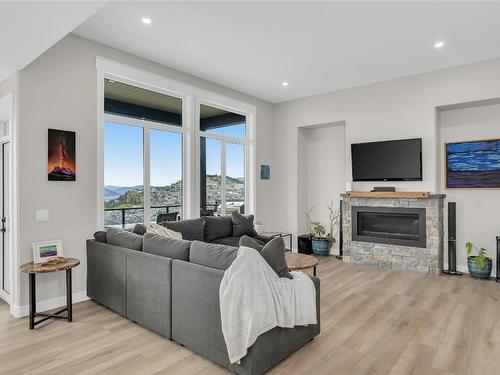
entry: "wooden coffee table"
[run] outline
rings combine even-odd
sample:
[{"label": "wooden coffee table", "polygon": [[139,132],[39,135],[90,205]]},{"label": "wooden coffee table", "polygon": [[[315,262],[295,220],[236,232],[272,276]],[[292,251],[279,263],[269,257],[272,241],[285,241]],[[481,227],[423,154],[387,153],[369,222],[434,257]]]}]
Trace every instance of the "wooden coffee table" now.
[{"label": "wooden coffee table", "polygon": [[[80,264],[80,260],[73,258],[61,258],[55,261],[42,264],[30,262],[22,265],[20,268],[21,272],[28,273],[29,275],[29,328],[32,329],[38,324],[51,318],[60,318],[65,319],[70,323],[72,320],[72,269]],[[66,307],[53,313],[36,313],[36,290],[35,275],[38,273],[46,273],[59,272],[62,271],[66,271]],[[34,320],[37,316],[43,318],[36,321]],[[58,315],[64,312],[67,312],[66,316]]]},{"label": "wooden coffee table", "polygon": [[316,267],[318,263],[318,259],[314,256],[302,254],[298,253],[286,252],[285,257],[289,270],[301,270],[313,267],[313,275],[316,276]]}]

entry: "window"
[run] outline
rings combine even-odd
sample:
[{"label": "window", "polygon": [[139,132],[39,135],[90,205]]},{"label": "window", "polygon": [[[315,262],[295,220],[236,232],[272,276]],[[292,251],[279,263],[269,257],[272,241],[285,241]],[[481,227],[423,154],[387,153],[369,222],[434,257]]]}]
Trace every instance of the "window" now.
[{"label": "window", "polygon": [[245,192],[245,160],[245,150],[247,141],[246,136],[246,116],[201,104],[200,109],[200,120],[199,127],[201,136],[200,141],[200,209],[202,215],[228,215],[234,211],[245,214],[245,205],[247,198]]},{"label": "window", "polygon": [[104,221],[106,226],[124,227],[143,222],[144,216],[143,152],[143,128],[106,121],[104,139],[105,144],[104,179]]},{"label": "window", "polygon": [[156,222],[159,214],[178,213],[178,218],[183,216],[183,157],[182,100],[178,98],[121,83],[107,78],[104,85],[105,89],[104,110],[105,114],[104,131],[104,226],[109,227],[113,226],[127,228],[139,223]]},{"label": "window", "polygon": [[204,215],[227,215],[234,211],[254,215],[255,177],[255,107],[251,105],[154,74],[105,59],[96,57],[98,87],[98,136],[101,141],[98,151],[98,227],[132,227],[137,223],[148,223],[166,219],[170,220],[195,218]]}]

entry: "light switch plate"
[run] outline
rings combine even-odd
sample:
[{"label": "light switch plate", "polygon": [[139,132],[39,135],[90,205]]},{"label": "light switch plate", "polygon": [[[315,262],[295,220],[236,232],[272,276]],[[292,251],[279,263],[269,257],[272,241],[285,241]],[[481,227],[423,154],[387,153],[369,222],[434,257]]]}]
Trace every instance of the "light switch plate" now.
[{"label": "light switch plate", "polygon": [[36,213],[36,221],[40,221],[38,222],[45,221],[49,221],[49,210],[37,210]]}]

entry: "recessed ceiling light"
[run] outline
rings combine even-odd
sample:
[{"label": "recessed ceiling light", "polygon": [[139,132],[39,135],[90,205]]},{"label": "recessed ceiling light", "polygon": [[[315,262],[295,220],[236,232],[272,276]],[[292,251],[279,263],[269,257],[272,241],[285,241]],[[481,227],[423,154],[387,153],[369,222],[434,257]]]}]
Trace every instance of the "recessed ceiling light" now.
[{"label": "recessed ceiling light", "polygon": [[435,49],[439,49],[443,48],[445,43],[443,41],[439,41],[435,43],[434,46]]},{"label": "recessed ceiling light", "polygon": [[282,86],[287,86],[290,84],[288,82],[284,81],[283,83],[282,81]]},{"label": "recessed ceiling light", "polygon": [[150,18],[146,17],[142,18],[142,21],[143,23],[148,25],[152,23],[150,22],[152,22]]}]

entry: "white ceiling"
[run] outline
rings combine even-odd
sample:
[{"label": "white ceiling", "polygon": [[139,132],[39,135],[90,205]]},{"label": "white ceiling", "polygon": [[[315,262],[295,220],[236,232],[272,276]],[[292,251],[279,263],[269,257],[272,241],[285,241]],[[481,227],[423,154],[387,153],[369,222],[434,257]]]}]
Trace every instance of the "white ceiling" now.
[{"label": "white ceiling", "polygon": [[[279,102],[448,67],[500,56],[500,3],[454,2],[428,3],[406,2],[323,2],[319,3],[303,2],[197,2],[174,3],[170,2],[110,2],[75,30],[77,34],[261,98],[273,102]],[[442,50],[437,51],[432,47],[436,40],[443,40],[447,43]],[[152,24],[148,26],[140,23],[143,16],[152,18]],[[290,82],[288,88],[281,85],[283,80]]]},{"label": "white ceiling", "polygon": [[68,2],[46,1],[0,1],[0,82],[16,71],[22,69],[80,24],[104,4],[104,1],[80,1]]}]

